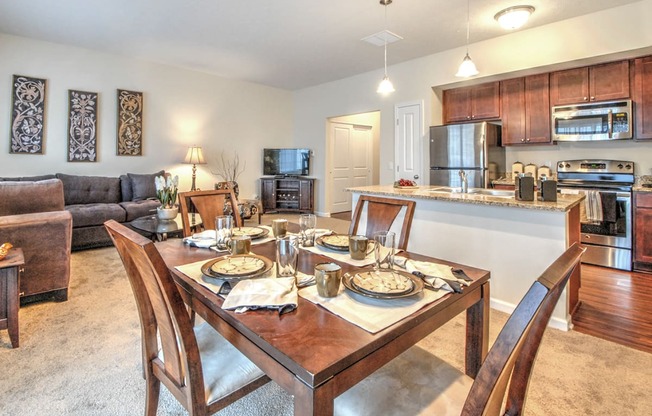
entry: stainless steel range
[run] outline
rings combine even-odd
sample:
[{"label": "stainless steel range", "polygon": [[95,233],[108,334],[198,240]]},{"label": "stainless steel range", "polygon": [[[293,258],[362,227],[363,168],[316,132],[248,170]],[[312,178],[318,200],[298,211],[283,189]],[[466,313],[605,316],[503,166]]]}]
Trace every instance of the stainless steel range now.
[{"label": "stainless steel range", "polygon": [[588,196],[581,210],[581,242],[588,248],[581,262],[625,270],[632,270],[632,189],[635,179],[633,161],[595,160],[571,160],[557,162],[558,189],[563,193],[583,193]]}]

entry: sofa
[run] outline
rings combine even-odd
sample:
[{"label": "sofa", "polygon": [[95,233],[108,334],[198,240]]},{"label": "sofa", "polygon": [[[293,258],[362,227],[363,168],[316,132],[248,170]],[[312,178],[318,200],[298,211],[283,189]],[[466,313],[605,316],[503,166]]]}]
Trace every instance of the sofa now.
[{"label": "sofa", "polygon": [[60,301],[67,300],[70,275],[70,260],[73,217],[70,212],[64,209],[64,196],[63,183],[55,178],[34,182],[0,181],[0,243],[9,242],[14,246],[22,249],[25,261],[24,269],[20,276],[20,291],[23,301],[35,300],[48,296]]}]

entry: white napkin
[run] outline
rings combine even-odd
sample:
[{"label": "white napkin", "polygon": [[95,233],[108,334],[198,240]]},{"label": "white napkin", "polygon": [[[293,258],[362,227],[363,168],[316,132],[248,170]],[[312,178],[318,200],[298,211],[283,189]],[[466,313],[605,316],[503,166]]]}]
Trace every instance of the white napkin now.
[{"label": "white napkin", "polygon": [[452,289],[442,278],[456,281],[465,286],[469,286],[470,282],[456,277],[452,272],[451,266],[443,264],[406,259],[405,257],[397,256],[395,259],[395,264],[406,269],[409,272],[418,271],[426,275],[426,280],[437,288],[443,288],[452,292]]},{"label": "white napkin", "polygon": [[235,310],[236,313],[241,313],[248,310],[267,309],[278,310],[279,314],[287,313],[296,309],[298,302],[298,294],[294,277],[287,277],[285,278],[263,278],[244,280],[239,281],[238,284],[233,287],[223,303],[222,308],[228,310]]},{"label": "white napkin", "polygon": [[216,245],[216,230],[205,230],[205,231],[198,233],[193,234],[191,237],[185,237],[183,240],[184,244],[187,244],[191,246],[203,248],[209,248]]}]

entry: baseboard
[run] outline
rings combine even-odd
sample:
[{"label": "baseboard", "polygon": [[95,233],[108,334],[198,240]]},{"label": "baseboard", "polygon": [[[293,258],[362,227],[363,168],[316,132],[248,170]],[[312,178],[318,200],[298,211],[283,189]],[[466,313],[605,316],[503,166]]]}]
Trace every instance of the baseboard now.
[{"label": "baseboard", "polygon": [[315,211],[315,214],[320,217],[331,217],[331,213],[329,212],[323,212]]},{"label": "baseboard", "polygon": [[[490,308],[506,313],[511,314],[516,307],[516,305],[495,299],[491,299],[490,304]],[[572,323],[556,317],[551,317],[547,327],[558,329],[564,331],[569,331],[572,327]]]}]

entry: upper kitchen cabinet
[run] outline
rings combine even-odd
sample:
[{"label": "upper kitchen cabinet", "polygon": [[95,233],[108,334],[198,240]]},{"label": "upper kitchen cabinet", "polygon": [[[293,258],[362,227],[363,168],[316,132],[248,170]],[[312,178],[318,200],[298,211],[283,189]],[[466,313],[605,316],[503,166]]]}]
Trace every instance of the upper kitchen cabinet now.
[{"label": "upper kitchen cabinet", "polygon": [[647,140],[652,139],[652,56],[640,58],[633,60],[633,76],[634,80],[633,87],[633,100],[635,104],[635,138],[638,140]]},{"label": "upper kitchen cabinet", "polygon": [[584,102],[625,99],[630,97],[629,68],[629,61],[620,61],[610,63],[555,72],[550,73],[550,93],[551,105],[558,105],[575,104]]},{"label": "upper kitchen cabinet", "polygon": [[492,82],[473,86],[444,90],[443,95],[443,118],[445,124],[469,121],[497,119],[500,117],[500,105],[499,82]]},{"label": "upper kitchen cabinet", "polygon": [[505,80],[500,83],[502,132],[502,145],[528,144],[551,144],[551,136],[550,131],[551,127],[549,89],[549,73]]}]

